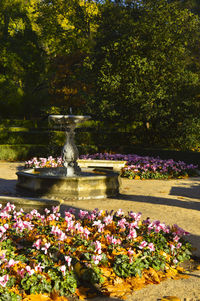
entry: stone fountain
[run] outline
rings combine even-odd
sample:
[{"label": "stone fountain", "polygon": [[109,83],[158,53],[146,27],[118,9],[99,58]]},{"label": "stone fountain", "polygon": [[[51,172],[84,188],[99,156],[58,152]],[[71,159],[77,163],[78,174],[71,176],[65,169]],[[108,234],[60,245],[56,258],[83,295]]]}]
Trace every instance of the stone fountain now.
[{"label": "stone fountain", "polygon": [[89,199],[104,198],[117,195],[119,192],[119,174],[110,170],[89,168],[81,170],[77,163],[77,160],[79,156],[78,150],[74,141],[75,132],[74,131],[77,125],[90,119],[90,116],[62,115],[49,115],[49,122],[53,124],[58,129],[63,128],[66,133],[66,141],[62,150],[62,156],[63,166],[55,168],[45,168],[29,169],[17,172],[18,179],[17,184],[17,189],[20,194],[27,193],[36,196],[43,197],[58,198],[64,201],[69,200]]}]

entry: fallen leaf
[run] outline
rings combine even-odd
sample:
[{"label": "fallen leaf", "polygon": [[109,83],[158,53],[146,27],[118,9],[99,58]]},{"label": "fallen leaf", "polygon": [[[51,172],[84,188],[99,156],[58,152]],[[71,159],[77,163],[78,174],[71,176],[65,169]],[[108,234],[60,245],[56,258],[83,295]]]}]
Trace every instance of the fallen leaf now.
[{"label": "fallen leaf", "polygon": [[162,297],[161,301],[181,301],[181,299],[175,296],[167,296],[163,298]]},{"label": "fallen leaf", "polygon": [[75,292],[77,296],[78,296],[80,300],[83,300],[87,298],[87,291],[90,289],[82,286],[81,286],[75,290],[77,291]]},{"label": "fallen leaf", "polygon": [[23,299],[23,301],[50,301],[52,300],[48,295],[44,294],[32,294]]}]

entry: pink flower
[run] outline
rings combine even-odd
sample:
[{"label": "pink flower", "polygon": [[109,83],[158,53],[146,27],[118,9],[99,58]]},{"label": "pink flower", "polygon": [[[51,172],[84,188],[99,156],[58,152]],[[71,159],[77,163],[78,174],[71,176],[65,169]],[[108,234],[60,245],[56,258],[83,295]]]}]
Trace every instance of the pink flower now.
[{"label": "pink flower", "polygon": [[140,249],[142,249],[147,246],[147,242],[146,241],[142,241],[140,245],[139,246]]},{"label": "pink flower", "polygon": [[60,266],[60,269],[64,276],[65,276],[66,272],[66,267],[67,266],[64,265]]},{"label": "pink flower", "polygon": [[88,239],[90,232],[86,227],[83,231],[83,236],[87,239]]},{"label": "pink flower", "polygon": [[174,235],[176,236],[172,239],[176,242],[178,242],[180,238],[178,235]]},{"label": "pink flower", "polygon": [[34,248],[35,246],[37,250],[39,250],[41,246],[41,241],[42,243],[41,239],[38,239],[33,245]]},{"label": "pink flower", "polygon": [[129,235],[126,237],[129,239],[133,239],[137,237],[137,233],[135,229],[130,229]]},{"label": "pink flower", "polygon": [[33,268],[32,270],[30,266],[26,266],[25,269],[30,276],[36,272],[33,270]]},{"label": "pink flower", "polygon": [[88,211],[86,211],[80,210],[80,211],[78,215],[80,219],[83,219],[88,215]]},{"label": "pink flower", "polygon": [[0,285],[4,287],[5,287],[9,279],[9,275],[3,275],[5,276],[1,276],[0,279]]},{"label": "pink flower", "polygon": [[106,238],[110,244],[114,244],[115,245],[119,244],[120,245],[121,244],[121,240],[113,237],[114,236],[106,235]]},{"label": "pink flower", "polygon": [[111,223],[112,223],[113,220],[113,216],[109,215],[105,217],[104,216],[103,222],[107,225]]},{"label": "pink flower", "polygon": [[92,256],[92,260],[93,260],[95,265],[98,265],[99,263],[102,259],[102,255],[94,255]]},{"label": "pink flower", "polygon": [[122,209],[120,209],[116,212],[116,216],[120,217],[125,214],[124,213],[122,210]]},{"label": "pink flower", "polygon": [[44,210],[47,216],[50,212],[50,209],[49,211],[46,207]]},{"label": "pink flower", "polygon": [[38,272],[42,272],[42,269],[44,269],[44,267],[43,265],[42,267],[40,262],[39,264],[35,266],[35,271]]},{"label": "pink flower", "polygon": [[121,229],[125,229],[126,228],[125,224],[126,226],[127,222],[125,218],[122,218],[122,219],[118,221],[117,226],[121,228]]},{"label": "pink flower", "polygon": [[141,217],[142,213],[141,212],[137,213],[135,213],[131,211],[130,213],[129,211],[129,216],[135,220],[135,221],[139,221]]},{"label": "pink flower", "polygon": [[127,252],[129,256],[132,256],[135,252],[131,249],[130,248]]},{"label": "pink flower", "polygon": [[[68,212],[72,214],[75,214],[76,211],[77,210],[73,208],[69,208]],[[66,212],[65,213],[66,215]]]},{"label": "pink flower", "polygon": [[69,256],[65,256],[65,260],[67,263],[69,268],[71,265],[72,258]]},{"label": "pink flower", "polygon": [[155,248],[153,243],[149,243],[148,245],[148,249],[149,248],[151,252],[155,251]]},{"label": "pink flower", "polygon": [[98,232],[102,232],[105,226],[106,225],[102,224],[100,220],[96,221],[94,221],[92,226],[97,226],[98,228]]},{"label": "pink flower", "polygon": [[171,251],[173,252],[173,251],[175,248],[176,247],[172,244],[170,244]]},{"label": "pink flower", "polygon": [[175,257],[173,260],[174,265],[175,264],[179,263],[178,262],[178,261]]},{"label": "pink flower", "polygon": [[22,270],[18,269],[17,272],[18,276],[19,274],[23,279],[25,274],[25,269],[20,269]]},{"label": "pink flower", "polygon": [[55,215],[57,212],[59,212],[59,206],[54,207],[53,205],[52,210]]},{"label": "pink flower", "polygon": [[48,248],[52,245],[49,243],[45,243],[44,247],[43,247],[40,249],[45,251],[44,252],[46,255],[47,253]]},{"label": "pink flower", "polygon": [[176,247],[178,250],[182,245],[182,243],[179,242]]},{"label": "pink flower", "polygon": [[95,252],[98,252],[96,253],[101,254],[102,250],[101,252],[101,242],[97,241],[96,241],[91,244],[95,246]]},{"label": "pink flower", "polygon": [[134,222],[129,224],[128,227],[131,229],[136,228],[140,228],[138,226],[138,222],[136,221]]},{"label": "pink flower", "polygon": [[16,261],[12,259],[10,259],[7,264],[6,267],[10,268],[11,267],[12,267],[20,261]]}]

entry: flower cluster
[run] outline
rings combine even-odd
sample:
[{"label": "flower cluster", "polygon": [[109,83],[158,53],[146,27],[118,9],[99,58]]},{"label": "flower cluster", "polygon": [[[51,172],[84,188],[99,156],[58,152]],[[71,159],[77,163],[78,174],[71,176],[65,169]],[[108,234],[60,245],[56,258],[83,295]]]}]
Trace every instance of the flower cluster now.
[{"label": "flower cluster", "polygon": [[[142,277],[149,272],[158,271],[164,280],[163,275],[169,273],[170,269],[176,269],[179,264],[189,258],[191,245],[182,238],[189,233],[175,225],[171,227],[159,221],[141,220],[141,213],[128,212],[127,216],[120,208],[117,212],[109,212],[96,209],[90,212],[81,210],[77,213],[73,208],[65,212],[65,216],[61,217],[58,207],[53,207],[52,213],[46,208],[44,215],[34,210],[29,213],[24,213],[23,210],[17,211],[14,205],[8,203],[4,208],[0,207],[0,295],[8,296],[8,300],[20,300],[30,294],[38,293],[49,294],[56,291],[60,296],[74,295],[82,283],[93,284],[98,283],[100,288],[106,281],[106,275],[113,274],[121,279],[128,279]],[[78,220],[75,216],[79,216]]]},{"label": "flower cluster", "polygon": [[[132,154],[123,155],[121,154],[97,153],[90,155],[84,155],[80,156],[81,159],[96,160],[122,160],[127,162],[125,167],[121,171],[121,176],[126,177],[130,179],[160,179],[179,178],[183,178],[189,176],[194,176],[197,174],[197,170],[198,166],[191,164],[187,164],[181,160],[177,162],[172,159],[164,160],[158,157],[156,158],[147,156],[145,157]],[[25,166],[30,168],[47,167],[57,167],[62,166],[62,161],[61,157],[55,158],[50,157],[48,158],[34,158],[26,162],[25,161]]]},{"label": "flower cluster", "polygon": [[45,168],[52,167],[61,167],[62,165],[62,158],[60,157],[54,158],[51,156],[47,157],[49,158],[39,158],[39,159],[36,157],[32,158],[32,159],[25,162],[25,167],[28,168],[42,168],[47,167]]}]

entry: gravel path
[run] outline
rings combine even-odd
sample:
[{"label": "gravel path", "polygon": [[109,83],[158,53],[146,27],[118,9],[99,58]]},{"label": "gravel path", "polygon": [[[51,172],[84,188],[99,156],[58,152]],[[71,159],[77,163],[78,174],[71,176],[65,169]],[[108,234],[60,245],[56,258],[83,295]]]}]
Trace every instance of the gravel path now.
[{"label": "gravel path", "polygon": [[[137,180],[133,181],[126,179],[122,179],[120,194],[118,197],[110,198],[102,200],[71,201],[61,205],[61,212],[69,206],[84,209],[95,209],[93,208],[116,210],[120,208],[126,211],[142,212],[143,218],[149,217],[153,220],[159,220],[168,224],[177,224],[192,234],[188,238],[194,247],[194,255],[200,257],[200,177],[175,180]],[[200,301],[200,270],[192,271],[189,279],[171,280],[165,281],[158,285],[150,285],[139,291],[134,292],[128,299],[130,301],[156,301],[161,300],[163,296],[176,296],[182,301]],[[15,172],[23,166],[23,163],[12,163],[0,162],[0,196],[4,195],[11,196],[16,196],[15,186],[17,179]],[[101,298],[101,300],[111,300],[111,298]]]}]

